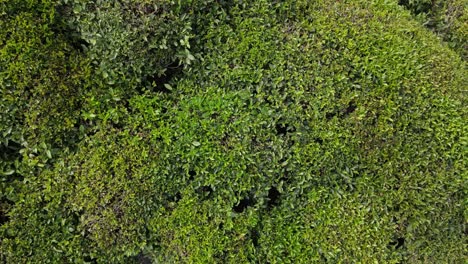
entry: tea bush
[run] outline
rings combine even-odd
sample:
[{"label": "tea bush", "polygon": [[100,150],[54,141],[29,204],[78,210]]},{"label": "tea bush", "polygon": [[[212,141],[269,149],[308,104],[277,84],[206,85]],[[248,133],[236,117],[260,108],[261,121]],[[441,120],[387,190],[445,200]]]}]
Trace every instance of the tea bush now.
[{"label": "tea bush", "polygon": [[60,33],[61,22],[55,11],[55,4],[51,1],[0,1],[0,129],[1,133],[0,152],[0,213],[1,223],[6,220],[5,212],[18,198],[20,186],[24,178],[40,167],[44,167],[60,149],[78,140],[78,132],[77,125],[79,118],[82,99],[80,95],[85,81],[90,75],[87,59],[73,48],[65,34]]},{"label": "tea bush", "polygon": [[466,43],[468,42],[468,1],[464,0],[440,0],[436,1],[422,0],[417,1],[411,0],[400,0],[399,3],[408,9],[419,18],[424,25],[433,30],[456,51],[466,60],[468,47]]},{"label": "tea bush", "polygon": [[[1,60],[0,84],[1,100],[1,129],[5,132],[3,136],[15,142],[22,143],[22,137],[30,139],[34,142],[52,138],[58,146],[66,139],[60,135],[72,129],[79,112],[80,89],[84,80],[88,74],[86,59],[68,44],[65,35],[55,33],[55,29],[58,24],[53,4],[49,1],[44,1],[33,4],[36,1],[28,1],[30,7],[22,7],[27,1],[10,1],[2,3],[1,38]],[[4,144],[8,145],[8,140],[5,139]]]},{"label": "tea bush", "polygon": [[442,36],[442,37],[449,45],[451,47],[459,53],[465,61],[468,59],[468,12],[468,1],[464,0],[451,0],[445,2],[438,14],[438,22],[436,25],[436,32]]},{"label": "tea bush", "polygon": [[[178,60],[187,65],[193,58],[188,50],[191,20],[195,21],[193,13],[204,11],[212,1],[208,0],[192,3],[177,4],[168,1],[155,4],[130,1],[110,3],[86,1],[45,1],[30,0],[26,1],[0,1],[1,23],[0,95],[0,125],[2,136],[0,162],[0,176],[2,180],[1,199],[14,194],[12,186],[29,174],[35,174],[38,169],[49,166],[53,160],[69,148],[73,148],[85,133],[94,133],[101,122],[111,122],[117,125],[126,113],[125,105],[131,96],[146,89],[164,90],[164,82],[171,76],[158,76],[176,71],[168,67]],[[169,47],[147,48],[148,38],[154,46],[158,40],[165,43],[170,39]],[[101,70],[107,67],[114,67],[120,76],[110,76]],[[95,38],[105,33],[96,30],[107,31],[102,45],[94,45]],[[134,21],[129,25],[122,22],[118,17]],[[144,13],[152,8],[157,8],[148,14]],[[111,59],[108,55],[110,51],[114,52]],[[172,30],[177,30],[180,34],[175,34]]]},{"label": "tea bush", "polygon": [[[86,131],[76,148],[55,159],[53,167],[28,177],[16,203],[8,213],[9,220],[0,227],[2,237],[0,256],[7,263],[39,262],[50,263],[304,263],[339,262],[428,263],[463,262],[465,253],[466,163],[466,64],[462,59],[392,1],[276,1],[256,0],[209,6],[202,3],[192,19],[194,51],[198,55],[189,68],[164,82],[169,92],[145,89],[123,101],[115,100],[116,116],[109,119],[102,116],[94,129]],[[115,69],[132,74],[127,65]]]},{"label": "tea bush", "polygon": [[[125,84],[136,90],[136,85],[151,87],[156,79],[164,75],[168,68],[175,68],[185,65],[190,65],[195,58],[190,51],[190,43],[193,37],[191,25],[193,15],[186,10],[190,7],[196,10],[195,4],[183,3],[168,0],[158,1],[125,0],[113,1],[64,0],[63,12],[67,17],[70,28],[74,28],[84,42],[83,47],[96,68],[97,73],[101,75],[108,84]],[[122,92],[130,93],[125,86]]]}]

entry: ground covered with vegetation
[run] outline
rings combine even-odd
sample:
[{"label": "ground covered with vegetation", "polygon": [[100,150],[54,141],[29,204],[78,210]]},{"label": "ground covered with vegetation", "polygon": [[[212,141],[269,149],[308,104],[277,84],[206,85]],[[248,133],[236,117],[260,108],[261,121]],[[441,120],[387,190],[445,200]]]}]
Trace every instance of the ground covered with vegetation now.
[{"label": "ground covered with vegetation", "polygon": [[433,1],[425,0],[288,0],[284,1],[162,0],[0,0],[0,262],[9,263],[462,263],[466,262],[468,111],[466,97],[468,78],[466,65],[468,32],[468,4],[466,0]]}]

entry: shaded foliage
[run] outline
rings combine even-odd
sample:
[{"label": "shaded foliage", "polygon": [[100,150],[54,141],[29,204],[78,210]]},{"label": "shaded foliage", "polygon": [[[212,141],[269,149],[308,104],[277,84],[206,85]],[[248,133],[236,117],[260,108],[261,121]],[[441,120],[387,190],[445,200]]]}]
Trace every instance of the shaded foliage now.
[{"label": "shaded foliage", "polygon": [[468,1],[464,0],[400,0],[398,3],[412,12],[424,25],[432,30],[448,43],[448,45],[460,54],[465,61],[467,60],[468,56],[467,52],[468,48]]}]

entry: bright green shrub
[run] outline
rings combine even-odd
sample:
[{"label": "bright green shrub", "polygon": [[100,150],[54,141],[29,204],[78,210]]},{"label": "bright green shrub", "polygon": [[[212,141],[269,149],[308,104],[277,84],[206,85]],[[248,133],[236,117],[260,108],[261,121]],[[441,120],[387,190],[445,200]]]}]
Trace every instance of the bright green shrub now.
[{"label": "bright green shrub", "polygon": [[118,122],[102,122],[97,134],[88,134],[74,152],[59,159],[54,167],[29,180],[28,186],[9,214],[11,220],[1,227],[2,241],[0,254],[7,263],[36,262],[73,262],[122,263],[151,261],[158,263],[302,263],[338,262],[427,263],[464,262],[466,161],[466,73],[464,61],[393,3],[382,1],[293,1],[273,2],[260,0],[239,3],[206,16],[196,42],[203,59],[169,84],[173,92],[164,94],[147,91],[130,99]]}]

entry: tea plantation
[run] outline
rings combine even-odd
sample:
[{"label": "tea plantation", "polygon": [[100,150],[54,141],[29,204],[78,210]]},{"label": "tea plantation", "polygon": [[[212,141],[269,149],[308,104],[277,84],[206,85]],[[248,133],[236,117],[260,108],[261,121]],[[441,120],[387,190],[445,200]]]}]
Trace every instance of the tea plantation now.
[{"label": "tea plantation", "polygon": [[467,85],[468,2],[464,0],[435,1],[415,0],[283,0],[181,0],[0,0],[0,263],[467,263],[468,122]]}]

